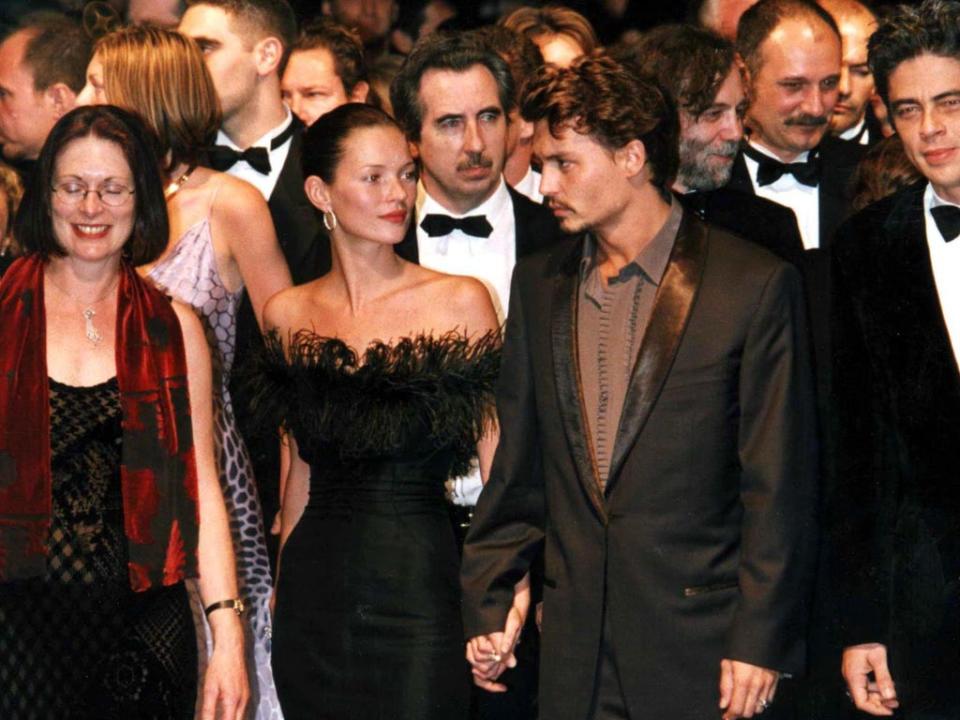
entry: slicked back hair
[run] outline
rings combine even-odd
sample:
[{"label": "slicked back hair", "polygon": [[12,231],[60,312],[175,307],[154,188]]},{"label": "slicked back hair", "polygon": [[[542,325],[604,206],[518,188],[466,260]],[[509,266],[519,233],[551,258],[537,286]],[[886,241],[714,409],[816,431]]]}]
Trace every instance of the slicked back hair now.
[{"label": "slicked back hair", "polygon": [[803,17],[821,21],[831,29],[839,40],[841,36],[836,22],[830,14],[813,0],[761,0],[744,12],[739,21],[737,31],[736,48],[752,76],[756,77],[762,67],[761,47],[773,31],[785,20]]},{"label": "slicked back hair", "polygon": [[447,34],[437,32],[429,35],[416,43],[391,85],[390,95],[395,118],[411,141],[419,141],[423,122],[424,110],[420,97],[420,86],[423,75],[430,70],[445,70],[455,72],[465,72],[478,65],[486,68],[494,78],[503,112],[506,116],[516,105],[514,83],[508,64],[474,32]]},{"label": "slicked back hair", "polygon": [[248,40],[251,46],[267,37],[276,37],[282,42],[283,54],[278,72],[282,76],[292,46],[296,39],[297,31],[296,17],[292,8],[287,0],[186,0],[188,8],[195,6],[208,6],[221,9],[236,22],[236,30]]},{"label": "slicked back hair", "polygon": [[650,181],[664,192],[668,192],[676,173],[678,162],[679,123],[675,106],[669,94],[652,78],[643,75],[615,60],[602,49],[576,60],[569,68],[545,66],[527,87],[521,106],[522,117],[529,122],[547,121],[551,133],[556,137],[567,128],[592,137],[610,150],[617,150],[638,139],[643,143],[652,172]]},{"label": "slicked back hair", "polygon": [[359,35],[352,29],[329,17],[320,17],[304,27],[292,47],[291,52],[325,49],[329,51],[333,60],[335,72],[342,82],[345,92],[349,96],[359,82],[370,82],[364,56],[364,48]]},{"label": "slicked back hair", "polygon": [[735,51],[732,43],[708,30],[690,25],[671,24],[657,27],[641,35],[638,41],[613,49],[614,56],[657,78],[670,93],[678,107],[694,117],[698,116],[713,104],[721,85],[735,66]]},{"label": "slicked back hair", "polygon": [[928,54],[960,60],[960,3],[947,0],[925,0],[920,6],[901,5],[891,13],[881,17],[877,29],[868,42],[868,61],[873,73],[877,90],[884,102],[889,104],[889,77],[901,63],[924,54]]},{"label": "slicked back hair", "polygon": [[566,7],[557,5],[548,5],[541,8],[525,6],[519,7],[504,18],[500,20],[499,24],[521,33],[532,39],[541,35],[565,35],[578,43],[586,55],[601,45],[596,33],[588,19],[576,11]]}]

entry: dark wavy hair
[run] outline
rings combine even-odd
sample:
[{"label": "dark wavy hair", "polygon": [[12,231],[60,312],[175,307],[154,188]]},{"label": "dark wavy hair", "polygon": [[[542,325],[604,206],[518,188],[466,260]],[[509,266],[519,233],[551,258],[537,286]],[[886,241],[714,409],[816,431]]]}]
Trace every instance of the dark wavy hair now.
[{"label": "dark wavy hair", "polygon": [[813,0],[761,0],[744,12],[739,21],[737,28],[736,49],[744,61],[750,73],[755,77],[762,67],[760,48],[773,31],[786,19],[801,17],[816,18],[823,22],[840,38],[840,32],[836,22],[830,14]]},{"label": "dark wavy hair", "polygon": [[868,61],[873,73],[877,90],[884,102],[889,104],[889,77],[901,63],[926,53],[960,60],[960,3],[943,0],[925,0],[920,6],[901,5],[891,12],[880,17],[878,27],[869,40],[868,51]]},{"label": "dark wavy hair", "polygon": [[518,98],[522,95],[522,91],[527,82],[535,75],[537,71],[544,63],[542,54],[538,46],[526,35],[501,25],[489,25],[476,30],[478,37],[507,62],[514,81],[514,87]]},{"label": "dark wavy hair", "polygon": [[567,126],[579,133],[590,135],[612,151],[621,148],[635,139],[643,143],[652,172],[652,183],[665,191],[669,189],[677,170],[679,126],[676,108],[669,94],[652,78],[641,75],[612,58],[603,49],[577,60],[568,68],[545,66],[527,87],[521,106],[521,113],[524,119],[531,122],[546,120],[552,134],[557,137]]},{"label": "dark wavy hair", "polygon": [[689,25],[672,24],[656,27],[641,35],[638,40],[620,45],[610,51],[621,62],[632,64],[637,70],[658,78],[680,108],[696,118],[713,104],[720,87],[735,64],[735,51],[732,43],[705,29]]},{"label": "dark wavy hair", "polygon": [[391,84],[390,97],[396,119],[410,140],[418,142],[421,134],[424,110],[420,97],[421,78],[429,70],[447,70],[455,72],[464,72],[475,66],[480,65],[487,68],[496,82],[503,112],[506,116],[516,105],[514,81],[507,63],[474,32],[451,34],[436,32],[418,41],[406,59],[400,71]]},{"label": "dark wavy hair", "polygon": [[521,6],[499,21],[500,25],[525,35],[532,39],[541,35],[564,35],[572,39],[588,54],[601,45],[593,27],[587,18],[573,9],[559,5],[548,5],[541,8]]},{"label": "dark wavy hair", "polygon": [[130,168],[134,186],[135,220],[131,235],[124,245],[124,253],[135,266],[149,263],[157,259],[168,246],[169,224],[155,137],[137,115],[109,104],[76,108],[61,118],[52,129],[41,151],[15,220],[14,235],[26,252],[35,252],[45,259],[51,256],[63,257],[67,254],[56,238],[52,222],[52,190],[56,163],[63,149],[72,141],[91,136],[114,143],[120,148]]},{"label": "dark wavy hair", "polygon": [[356,103],[346,103],[321,116],[307,129],[304,139],[301,167],[304,178],[316,176],[328,184],[333,181],[337,167],[344,153],[347,140],[353,131],[365,128],[383,126],[393,127],[402,131],[394,119],[381,110],[368,104]]}]

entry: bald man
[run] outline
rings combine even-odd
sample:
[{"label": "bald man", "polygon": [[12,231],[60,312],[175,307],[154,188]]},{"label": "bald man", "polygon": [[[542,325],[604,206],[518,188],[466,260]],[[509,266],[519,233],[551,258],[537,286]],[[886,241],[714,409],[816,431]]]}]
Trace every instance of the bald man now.
[{"label": "bald man", "polygon": [[830,122],[831,134],[845,140],[863,145],[872,145],[882,138],[880,127],[870,108],[870,102],[875,92],[874,79],[867,60],[867,48],[870,35],[877,29],[877,17],[862,3],[857,0],[818,0],[819,4],[833,16],[839,29],[842,42],[842,59],[837,101]]},{"label": "bald man", "polygon": [[755,4],[758,0],[703,0],[697,14],[697,22],[703,27],[732,42],[736,40],[737,26],[741,15],[750,7]]}]

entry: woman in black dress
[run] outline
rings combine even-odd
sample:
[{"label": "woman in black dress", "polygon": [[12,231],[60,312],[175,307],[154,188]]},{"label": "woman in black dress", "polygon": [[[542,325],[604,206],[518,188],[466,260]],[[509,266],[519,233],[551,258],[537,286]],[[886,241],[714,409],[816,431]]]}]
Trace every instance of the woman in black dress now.
[{"label": "woman in black dress", "polygon": [[265,324],[275,329],[259,371],[259,410],[280,420],[291,433],[292,461],[283,496],[280,570],[276,594],[273,657],[274,672],[285,717],[330,720],[455,720],[468,716],[470,674],[465,659],[458,576],[459,559],[444,496],[445,479],[463,471],[477,452],[484,477],[496,442],[492,395],[499,364],[500,334],[486,287],[474,279],[440,274],[400,259],[392,248],[403,239],[414,210],[417,174],[403,134],[387,115],[367,105],[347,104],[320,118],[306,134],[304,162],[307,197],[323,212],[334,250],[333,271],[316,281],[281,292],[266,303]]},{"label": "woman in black dress", "polygon": [[133,266],[153,259],[166,247],[168,226],[158,161],[147,131],[135,116],[111,106],[77,109],[60,120],[46,142],[16,220],[16,235],[27,254],[13,263],[0,282],[0,718],[193,718],[196,704],[196,640],[183,580],[198,573],[216,644],[204,681],[202,717],[240,720],[247,696],[233,554],[213,456],[210,361],[202,328],[189,310],[173,304],[139,277]]}]

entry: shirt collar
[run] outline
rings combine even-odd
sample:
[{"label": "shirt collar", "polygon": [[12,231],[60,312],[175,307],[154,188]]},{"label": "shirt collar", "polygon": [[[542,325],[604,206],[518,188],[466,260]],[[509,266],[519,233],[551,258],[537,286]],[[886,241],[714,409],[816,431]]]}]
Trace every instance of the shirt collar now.
[{"label": "shirt collar", "polygon": [[960,204],[949,201],[942,198],[935,191],[931,183],[928,182],[924,194],[924,204],[927,211],[935,207],[944,206],[949,206],[960,207]]},{"label": "shirt collar", "polygon": [[486,216],[491,223],[512,202],[505,182],[501,174],[498,186],[491,196],[478,206],[463,213],[452,212],[442,205],[427,192],[422,182],[418,183],[417,208],[417,215],[418,221],[427,214],[433,213],[447,215],[454,218],[461,218],[469,216],[482,215]]},{"label": "shirt collar", "polygon": [[843,132],[839,136],[840,139],[849,141],[858,140],[865,129],[866,123],[865,115],[859,123]]},{"label": "shirt collar", "polygon": [[[293,121],[293,117],[291,111],[284,105],[286,115],[283,121],[251,144],[249,147],[264,147],[271,151],[270,144],[273,139],[285,131]],[[216,143],[220,145],[224,145],[239,151],[247,148],[241,148],[232,141],[221,128],[218,132]],[[280,148],[274,148],[275,151]]]},{"label": "shirt collar", "polygon": [[[671,197],[671,208],[667,219],[651,240],[643,247],[632,261],[622,268],[616,277],[610,280],[611,285],[629,280],[635,274],[642,274],[646,280],[655,286],[659,286],[667,267],[683,216],[682,203]],[[581,282],[588,281],[598,289],[601,287],[599,273],[594,272],[597,264],[597,240],[588,232],[584,238],[584,247],[580,267]]]},{"label": "shirt collar", "polygon": [[[748,140],[748,144],[757,151],[781,163],[785,162],[777,157],[772,151],[761,145],[755,142]],[[809,156],[809,151],[805,151],[789,162],[792,163],[805,163]],[[745,159],[750,160],[750,157]]]}]

